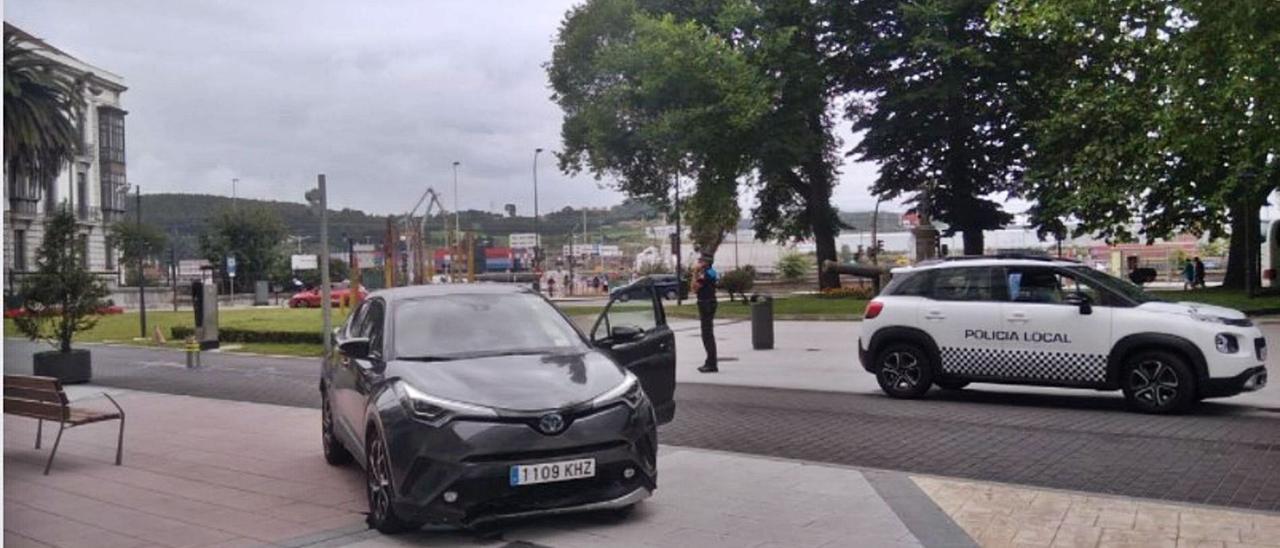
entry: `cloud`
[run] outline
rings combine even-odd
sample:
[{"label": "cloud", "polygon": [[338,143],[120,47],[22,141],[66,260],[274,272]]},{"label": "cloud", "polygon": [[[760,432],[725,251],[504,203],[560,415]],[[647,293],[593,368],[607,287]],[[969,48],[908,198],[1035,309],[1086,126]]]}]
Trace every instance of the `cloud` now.
[{"label": "cloud", "polygon": [[[235,2],[140,0],[77,2],[66,0],[13,0],[6,4],[6,19],[95,65],[123,76],[130,88],[126,95],[129,179],[147,192],[175,191],[229,194],[233,176],[241,196],[299,201],[321,171],[329,177],[331,204],[381,213],[401,212],[411,207],[425,186],[434,186],[452,208],[452,161],[460,161],[459,192],[463,208],[487,208],[515,202],[522,213],[532,209],[531,161],[534,148],[557,149],[561,111],[551,102],[542,64],[550,58],[553,35],[572,0],[318,2],[314,1]],[[588,176],[570,178],[558,172],[550,155],[542,155],[539,173],[539,202],[544,212],[570,205],[604,206],[623,199]],[[865,193],[875,168],[848,165],[834,199],[843,209],[867,209],[875,202]]]}]

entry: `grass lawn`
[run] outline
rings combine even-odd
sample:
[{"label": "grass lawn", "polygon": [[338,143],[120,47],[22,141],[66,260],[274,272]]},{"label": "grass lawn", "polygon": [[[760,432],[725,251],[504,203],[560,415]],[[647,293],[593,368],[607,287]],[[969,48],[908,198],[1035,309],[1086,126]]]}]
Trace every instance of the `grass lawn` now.
[{"label": "grass lawn", "polygon": [[1186,301],[1222,306],[1254,314],[1275,314],[1280,313],[1280,293],[1274,292],[1267,292],[1251,299],[1247,296],[1243,290],[1231,290],[1220,288],[1208,288],[1188,291],[1174,290],[1159,290],[1151,291],[1152,294],[1162,299],[1173,302]]},{"label": "grass lawn", "polygon": [[[860,320],[867,302],[861,299],[833,299],[819,298],[810,294],[774,299],[774,320]],[[717,310],[717,318],[750,318],[750,308],[746,303],[721,301]],[[697,308],[695,303],[690,301],[678,306],[673,301],[664,301],[664,307],[669,317],[697,319]],[[603,311],[603,307],[595,306],[564,306],[560,308],[568,315],[575,318],[588,318],[592,321]]]},{"label": "grass lawn", "polygon": [[[320,309],[255,308],[249,309],[219,310],[220,327],[297,332],[320,332],[322,323]],[[75,340],[81,342],[111,342],[150,345],[149,341],[134,341],[139,335],[139,316],[135,311],[122,314],[102,316],[93,329],[77,334]],[[177,312],[148,310],[147,315],[148,338],[157,325],[166,339],[170,338],[170,329],[175,326],[194,326],[193,311],[187,310]],[[240,351],[247,352],[309,356],[318,356],[322,353],[320,345],[274,343],[228,343],[241,345]],[[4,324],[4,336],[9,337],[22,337],[11,319],[5,319]],[[333,322],[335,326],[346,317],[336,307],[333,311]],[[169,341],[167,346],[180,347],[182,341]]]}]

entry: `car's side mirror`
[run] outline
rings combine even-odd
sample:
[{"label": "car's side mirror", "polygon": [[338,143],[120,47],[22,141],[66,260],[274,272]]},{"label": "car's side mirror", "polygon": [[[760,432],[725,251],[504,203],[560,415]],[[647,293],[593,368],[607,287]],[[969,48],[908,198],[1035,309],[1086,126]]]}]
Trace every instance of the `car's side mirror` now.
[{"label": "car's side mirror", "polygon": [[1080,314],[1085,315],[1090,315],[1092,312],[1092,303],[1090,297],[1086,294],[1078,291],[1067,293],[1064,297],[1064,303],[1066,304],[1078,306]]},{"label": "car's side mirror", "polygon": [[371,348],[369,339],[364,337],[358,337],[344,340],[339,343],[338,348],[341,353],[352,358],[367,358]]},{"label": "car's side mirror", "polygon": [[640,327],[620,325],[612,327],[610,334],[610,338],[615,342],[627,342],[639,338],[643,335],[643,331]]}]

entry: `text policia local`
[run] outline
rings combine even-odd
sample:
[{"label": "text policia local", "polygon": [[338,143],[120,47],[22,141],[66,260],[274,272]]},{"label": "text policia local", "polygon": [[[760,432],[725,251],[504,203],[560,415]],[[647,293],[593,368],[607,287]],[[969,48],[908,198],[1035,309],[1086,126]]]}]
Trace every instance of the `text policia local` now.
[{"label": "text policia local", "polygon": [[966,329],[964,333],[964,338],[969,339],[989,341],[1016,341],[1040,343],[1055,343],[1070,344],[1071,341],[1067,333],[1028,331],[1021,332],[1017,331]]}]

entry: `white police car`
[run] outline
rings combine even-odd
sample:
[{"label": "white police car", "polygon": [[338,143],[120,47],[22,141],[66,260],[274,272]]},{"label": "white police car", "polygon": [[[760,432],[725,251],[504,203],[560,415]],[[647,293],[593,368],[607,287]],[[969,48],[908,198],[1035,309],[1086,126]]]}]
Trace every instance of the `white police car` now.
[{"label": "white police car", "polygon": [[881,389],[894,398],[922,397],[934,383],[944,389],[959,389],[971,382],[1016,384],[1122,390],[1133,409],[1154,413],[1176,412],[1203,398],[1228,396],[1262,388],[1266,383],[1266,342],[1259,329],[1240,311],[1204,304],[1163,302],[1130,283],[1072,261],[1024,257],[963,257],[893,270],[891,281],[867,307],[859,341],[860,360],[867,371],[876,374]]}]

